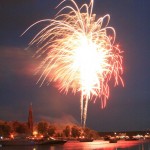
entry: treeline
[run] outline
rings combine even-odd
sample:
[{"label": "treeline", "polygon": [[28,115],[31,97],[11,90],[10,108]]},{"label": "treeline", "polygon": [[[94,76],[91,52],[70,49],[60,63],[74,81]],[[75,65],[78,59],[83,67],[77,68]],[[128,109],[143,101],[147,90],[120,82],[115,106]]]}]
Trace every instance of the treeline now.
[{"label": "treeline", "polygon": [[[99,137],[99,134],[95,131],[88,128],[84,128],[84,130],[81,126],[75,125],[66,125],[60,128],[59,126],[59,129],[57,124],[50,123],[46,121],[41,121],[35,124],[34,125],[33,134],[45,136],[50,136],[64,138],[78,138],[82,136],[87,137],[93,138],[96,139]],[[9,137],[13,134],[14,135],[29,135],[30,133],[27,122],[23,122],[13,121],[11,122],[0,122],[0,136],[5,137]]]},{"label": "treeline", "polygon": [[19,121],[8,122],[4,121],[6,122],[1,121],[0,124],[0,136],[3,137],[8,137],[12,134],[29,134],[30,132],[28,128],[28,124],[27,123],[17,122]]}]

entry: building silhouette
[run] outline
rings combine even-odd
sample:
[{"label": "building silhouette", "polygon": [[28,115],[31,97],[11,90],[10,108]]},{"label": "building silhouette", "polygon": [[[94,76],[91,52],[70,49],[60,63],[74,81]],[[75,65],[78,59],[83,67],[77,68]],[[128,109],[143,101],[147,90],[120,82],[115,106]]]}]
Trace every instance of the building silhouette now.
[{"label": "building silhouette", "polygon": [[28,117],[28,125],[29,133],[32,134],[33,132],[33,114],[32,107],[32,103],[31,103],[29,108]]}]

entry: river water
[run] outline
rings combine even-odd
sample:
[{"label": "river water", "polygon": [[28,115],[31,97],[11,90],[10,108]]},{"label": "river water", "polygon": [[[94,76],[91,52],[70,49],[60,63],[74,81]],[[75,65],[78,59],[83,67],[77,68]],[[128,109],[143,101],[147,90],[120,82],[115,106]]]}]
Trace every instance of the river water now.
[{"label": "river water", "polygon": [[73,141],[69,141],[63,145],[59,145],[49,146],[48,145],[44,146],[12,146],[0,147],[0,150],[150,150],[150,141],[119,141],[116,143],[109,143],[108,141],[104,141],[96,140],[97,141],[89,142],[83,142]]}]

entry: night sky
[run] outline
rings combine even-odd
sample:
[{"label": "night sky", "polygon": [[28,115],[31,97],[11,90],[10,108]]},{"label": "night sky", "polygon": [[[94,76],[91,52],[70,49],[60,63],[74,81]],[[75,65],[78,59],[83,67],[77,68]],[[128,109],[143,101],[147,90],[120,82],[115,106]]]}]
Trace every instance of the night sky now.
[{"label": "night sky", "polygon": [[[34,36],[45,24],[41,24],[32,28],[25,35],[20,36],[30,25],[39,20],[53,18],[59,9],[54,9],[61,0],[0,0],[0,120],[12,121],[14,120],[23,121],[27,121],[28,109],[31,102],[33,105],[34,120],[37,121],[45,119],[51,122],[76,123],[80,124],[80,93],[75,94],[69,93],[67,95],[58,92],[58,91],[53,85],[40,87],[36,83],[39,76],[33,74],[40,61],[33,58],[34,50],[30,49],[27,50],[28,44]],[[89,102],[87,121],[86,126],[99,131],[110,131],[143,130],[150,129],[150,8],[150,0],[95,0],[93,13],[96,13],[98,18],[106,14],[110,14],[111,18],[109,25],[115,28],[117,34],[116,43],[119,43],[120,47],[124,52],[123,54],[124,60],[123,65],[124,71],[123,78],[125,83],[125,87],[119,86],[114,88],[113,84],[110,87],[110,96],[105,109],[101,109],[100,104],[100,99],[97,99],[96,103]],[[85,2],[90,2],[87,0],[75,0],[80,3]]]}]

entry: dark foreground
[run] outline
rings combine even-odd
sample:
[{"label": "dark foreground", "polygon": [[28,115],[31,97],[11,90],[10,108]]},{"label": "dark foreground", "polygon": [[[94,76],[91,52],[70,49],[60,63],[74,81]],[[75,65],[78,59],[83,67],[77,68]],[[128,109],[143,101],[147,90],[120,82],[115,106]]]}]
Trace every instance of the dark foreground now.
[{"label": "dark foreground", "polygon": [[150,140],[148,141],[142,140],[144,141],[119,141],[116,143],[110,143],[107,141],[103,141],[97,140],[92,142],[88,142],[70,141],[67,142],[63,145],[56,145],[50,146],[46,145],[40,146],[16,146],[0,147],[0,150],[150,150]]},{"label": "dark foreground", "polygon": [[2,147],[9,146],[30,146],[45,145],[54,145],[63,144],[67,142],[66,140],[52,139],[38,139],[40,140],[36,139],[29,139],[23,138],[25,139],[12,139],[0,140],[0,144]]}]

